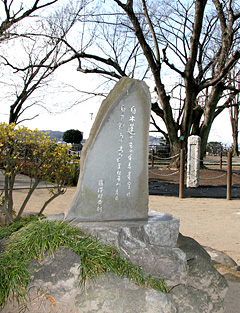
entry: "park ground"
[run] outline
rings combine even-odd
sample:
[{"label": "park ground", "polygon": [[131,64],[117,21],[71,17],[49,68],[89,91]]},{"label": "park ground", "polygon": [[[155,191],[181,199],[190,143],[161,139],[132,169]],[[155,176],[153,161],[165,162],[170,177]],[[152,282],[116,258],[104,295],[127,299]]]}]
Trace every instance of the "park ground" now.
[{"label": "park ground", "polygon": [[[240,225],[240,176],[238,176],[239,167],[234,169],[235,175],[233,175],[233,195],[232,200],[226,200],[226,175],[223,176],[226,167],[221,170],[217,168],[206,168],[200,171],[200,187],[194,189],[185,188],[183,200],[178,197],[179,181],[179,174],[167,176],[165,176],[175,171],[165,167],[166,168],[159,168],[149,169],[149,209],[171,214],[176,218],[180,219],[180,231],[183,235],[191,237],[198,241],[201,245],[206,246],[222,251],[232,258],[240,265],[240,237],[239,233]],[[53,200],[47,207],[44,212],[45,215],[51,215],[65,212],[70,206],[76,191],[76,187],[68,187],[66,193]],[[34,193],[26,207],[25,214],[38,212],[41,208],[44,202],[49,198],[49,191],[41,186]],[[18,189],[14,191],[14,198],[15,208],[19,207],[26,195],[27,189]],[[27,177],[21,176],[18,179],[16,188],[23,187],[26,182]]]},{"label": "park ground", "polygon": [[[207,198],[189,198],[179,199],[178,197],[156,196],[149,196],[149,209],[171,214],[176,218],[180,218],[180,231],[183,235],[191,237],[198,241],[202,245],[207,246],[222,251],[227,254],[232,258],[240,265],[240,237],[239,233],[240,225],[240,200],[211,199]],[[46,209],[44,214],[49,215],[63,213],[70,204],[75,193],[76,188],[70,187],[64,195],[60,196],[51,203]],[[47,189],[38,189],[27,206],[25,213],[29,213],[38,212],[45,201],[49,196]],[[16,207],[23,201],[25,194],[24,190],[14,191],[15,199],[15,203]]]},{"label": "park ground", "polygon": [[[230,256],[240,266],[240,238],[239,234],[240,224],[240,177],[238,177],[239,167],[234,167],[233,184],[233,196],[232,200],[226,200],[226,175],[223,175],[226,170],[226,166],[221,170],[216,166],[214,167],[208,167],[200,171],[200,187],[193,189],[185,188],[184,193],[184,198],[178,198],[179,182],[179,172],[175,175],[165,176],[177,171],[166,167],[164,168],[158,167],[149,169],[149,209],[171,214],[176,218],[180,219],[180,231],[183,235],[191,237],[198,241],[201,245],[209,247],[223,252]],[[46,215],[56,214],[65,212],[71,204],[76,191],[76,187],[69,187],[64,195],[61,195],[48,205],[44,213]],[[226,300],[226,313],[240,313],[240,285],[239,277],[237,281],[229,281],[230,288]],[[39,211],[43,204],[49,197],[48,190],[41,184],[40,188],[35,191],[27,206],[25,214],[40,212]],[[15,208],[19,207],[26,195],[28,189],[20,189],[27,185],[27,177],[23,176],[19,176],[17,180],[16,190],[14,192],[14,198]],[[10,312],[7,305],[3,312]],[[52,304],[49,302],[49,310],[53,309]],[[0,183],[3,183],[3,178],[0,177]]]}]

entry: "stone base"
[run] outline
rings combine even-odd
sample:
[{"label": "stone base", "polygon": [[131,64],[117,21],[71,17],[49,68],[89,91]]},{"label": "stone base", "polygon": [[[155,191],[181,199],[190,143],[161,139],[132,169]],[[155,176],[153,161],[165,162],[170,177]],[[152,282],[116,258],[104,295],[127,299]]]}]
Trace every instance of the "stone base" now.
[{"label": "stone base", "polygon": [[80,228],[85,232],[89,233],[94,236],[96,236],[101,240],[108,244],[118,246],[119,234],[123,231],[129,233],[138,233],[142,240],[147,244],[148,244],[160,247],[176,247],[179,231],[180,221],[177,219],[172,217],[172,215],[153,211],[149,211],[149,216],[147,219],[125,220],[123,221],[119,220],[115,221],[79,222],[76,220],[71,222],[71,224]]},{"label": "stone base", "polygon": [[[148,288],[140,288],[130,280],[110,273],[88,280],[87,284],[85,289],[79,285],[80,281],[81,257],[72,251],[63,247],[53,254],[47,253],[41,262],[34,260],[30,267],[38,269],[32,276],[27,290],[28,310],[33,313],[46,312],[56,312],[67,313],[71,312],[82,313],[91,313],[95,312],[102,313],[148,313],[152,312],[171,313],[224,313],[224,301],[228,288],[228,284],[225,278],[213,267],[211,258],[204,248],[193,239],[179,234],[176,242],[176,234],[178,234],[179,221],[170,215],[151,211],[148,220],[122,222],[82,223],[77,225],[91,234],[95,233],[102,241],[116,245],[122,256],[130,258],[132,262],[141,266],[145,274],[160,278],[164,278],[170,290],[167,294]],[[19,304],[16,300],[4,307],[1,313],[19,312]],[[61,219],[61,215],[48,217],[48,220]],[[52,300],[57,301],[53,304]]]},{"label": "stone base", "polygon": [[[72,225],[81,229],[86,233],[90,234],[98,238],[103,242],[109,245],[115,246],[123,257],[128,258],[135,264],[143,267],[146,273],[156,277],[160,277],[165,280],[168,286],[174,286],[181,283],[186,283],[187,267],[187,260],[184,252],[177,248],[177,243],[179,232],[180,221],[169,214],[153,211],[149,211],[148,218],[146,219],[127,220],[86,222],[75,220],[70,222]],[[49,216],[47,219],[51,220],[56,219],[61,219],[63,216]]]},{"label": "stone base", "polygon": [[[156,311],[160,311],[164,313],[224,313],[224,299],[228,289],[228,285],[226,279],[218,273],[216,269],[211,265],[211,259],[209,255],[194,239],[182,236],[179,232],[179,220],[168,214],[150,211],[148,219],[142,220],[87,222],[70,222],[75,226],[80,228],[85,232],[97,237],[102,241],[117,248],[122,256],[129,259],[135,264],[141,266],[143,271],[147,275],[151,275],[156,278],[163,278],[171,291],[167,294],[163,294],[153,290],[144,289],[144,291],[138,289],[134,291],[135,303],[139,303],[145,308],[144,312]],[[129,300],[128,294],[131,294],[132,286],[130,281],[127,293],[121,294],[121,303],[117,301],[120,307],[117,309],[114,299],[118,299],[120,282],[124,291],[126,291],[126,281],[112,276],[99,280],[95,280],[91,290],[87,290],[88,298],[83,301],[83,294],[79,295],[80,301],[77,306],[81,312],[85,312],[82,308],[89,307],[101,307],[106,304],[106,299],[105,294],[109,295],[113,292],[112,297],[103,312],[112,312],[113,305],[116,313],[125,312],[133,312],[131,304]],[[48,220],[61,219],[61,216],[49,216]],[[153,304],[150,299],[154,300],[154,303],[158,303],[158,307],[153,309]],[[118,283],[117,294],[114,293],[114,288]],[[143,305],[141,302],[144,297],[145,301]],[[142,312],[138,307],[136,312]],[[102,312],[99,308],[98,312]],[[94,312],[90,310],[88,312]]]},{"label": "stone base", "polygon": [[162,277],[170,287],[181,283],[186,283],[187,267],[187,263],[185,255],[181,250],[177,248],[177,242],[179,231],[180,221],[169,214],[162,213],[153,211],[149,211],[149,216],[147,219],[116,221],[86,222],[79,222],[76,220],[70,223],[95,237],[97,237],[106,244],[115,246],[123,257],[128,258],[135,264],[143,267],[144,271],[154,277]]}]

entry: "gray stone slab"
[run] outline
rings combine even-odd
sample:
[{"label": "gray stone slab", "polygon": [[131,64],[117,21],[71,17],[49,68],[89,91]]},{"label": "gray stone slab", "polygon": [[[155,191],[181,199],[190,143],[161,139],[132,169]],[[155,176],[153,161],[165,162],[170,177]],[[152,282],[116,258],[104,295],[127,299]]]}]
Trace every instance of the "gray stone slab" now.
[{"label": "gray stone slab", "polygon": [[89,139],[84,145],[81,156],[80,176],[75,198],[68,213],[66,212],[67,220],[77,219],[81,221],[88,220],[117,220],[142,219],[148,217],[148,140],[150,113],[151,103],[149,90],[147,86],[144,82],[126,78],[122,78],[115,86],[108,96],[103,102],[97,116],[90,133]]},{"label": "gray stone slab", "polygon": [[188,137],[188,145],[187,164],[187,187],[194,187],[194,188],[199,186],[200,172],[200,148],[201,138],[198,136],[193,136],[195,135]]}]

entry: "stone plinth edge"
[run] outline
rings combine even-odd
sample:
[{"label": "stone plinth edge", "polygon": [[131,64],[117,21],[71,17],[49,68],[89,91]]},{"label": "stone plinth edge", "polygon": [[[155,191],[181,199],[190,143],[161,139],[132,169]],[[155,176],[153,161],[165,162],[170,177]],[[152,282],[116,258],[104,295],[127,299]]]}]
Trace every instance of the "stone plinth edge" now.
[{"label": "stone plinth edge", "polygon": [[142,239],[143,243],[150,245],[165,247],[176,247],[179,231],[180,221],[169,214],[153,211],[149,211],[149,216],[147,219],[125,220],[123,221],[119,220],[115,221],[87,222],[78,221],[77,219],[71,222],[71,224],[81,229],[85,232],[89,233],[97,237],[108,244],[118,246],[119,235],[122,230],[127,231],[131,233],[138,233],[138,237]]}]

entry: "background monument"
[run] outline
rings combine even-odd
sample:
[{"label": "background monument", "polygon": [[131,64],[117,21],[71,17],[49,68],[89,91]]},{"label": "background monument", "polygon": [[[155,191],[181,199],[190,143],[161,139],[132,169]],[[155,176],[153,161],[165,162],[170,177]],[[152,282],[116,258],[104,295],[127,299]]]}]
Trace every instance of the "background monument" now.
[{"label": "background monument", "polygon": [[201,138],[198,136],[193,135],[188,138],[188,144],[187,165],[187,187],[195,187],[195,188],[199,186],[200,172],[200,148]]}]

